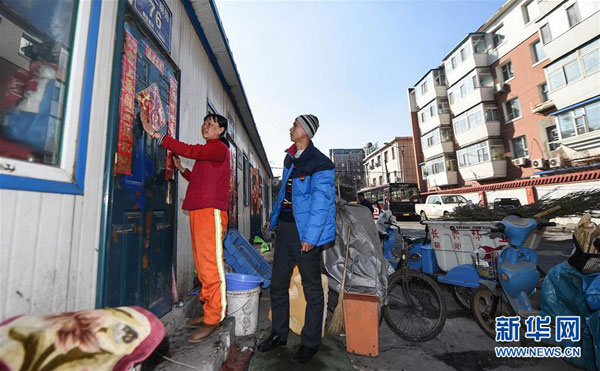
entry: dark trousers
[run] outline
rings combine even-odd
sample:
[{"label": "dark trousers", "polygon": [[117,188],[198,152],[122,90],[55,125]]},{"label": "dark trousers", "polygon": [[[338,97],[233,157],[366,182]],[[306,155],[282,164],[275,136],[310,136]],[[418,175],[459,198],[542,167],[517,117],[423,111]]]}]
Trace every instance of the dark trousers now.
[{"label": "dark trousers", "polygon": [[281,335],[281,339],[287,339],[289,331],[289,286],[294,264],[298,264],[302,280],[303,289],[307,304],[305,314],[305,323],[301,333],[301,344],[313,348],[318,347],[321,342],[322,325],[324,305],[324,299],[320,268],[320,254],[318,246],[306,253],[302,252],[297,228],[295,223],[280,221],[277,228],[271,286],[272,332]]}]

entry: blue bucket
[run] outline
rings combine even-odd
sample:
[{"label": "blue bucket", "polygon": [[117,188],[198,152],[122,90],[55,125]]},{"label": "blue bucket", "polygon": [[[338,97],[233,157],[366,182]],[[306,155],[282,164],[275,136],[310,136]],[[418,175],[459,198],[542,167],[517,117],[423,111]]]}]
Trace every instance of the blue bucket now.
[{"label": "blue bucket", "polygon": [[263,281],[263,279],[259,277],[251,275],[234,273],[226,273],[226,285],[228,291],[240,291],[251,290],[255,288],[260,285]]}]

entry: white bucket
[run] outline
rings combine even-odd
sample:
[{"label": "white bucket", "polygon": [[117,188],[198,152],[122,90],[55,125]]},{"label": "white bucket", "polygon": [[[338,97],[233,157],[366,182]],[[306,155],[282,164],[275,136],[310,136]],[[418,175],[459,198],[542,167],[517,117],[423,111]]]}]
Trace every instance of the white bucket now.
[{"label": "white bucket", "polygon": [[254,289],[241,291],[227,291],[227,315],[235,318],[235,336],[245,336],[253,334],[257,331],[258,326],[259,306],[259,296],[261,289],[260,285]]}]

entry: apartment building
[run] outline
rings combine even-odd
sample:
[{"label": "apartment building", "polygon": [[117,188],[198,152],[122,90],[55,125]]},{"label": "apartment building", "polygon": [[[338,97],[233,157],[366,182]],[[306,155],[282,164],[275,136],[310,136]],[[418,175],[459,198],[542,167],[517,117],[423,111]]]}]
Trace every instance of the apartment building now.
[{"label": "apartment building", "polygon": [[540,1],[540,15],[536,22],[540,31],[541,40],[551,62],[544,67],[548,92],[556,110],[550,114],[552,118],[547,126],[545,139],[554,163],[565,165],[564,162],[569,162],[573,165],[584,163],[600,154],[600,5],[599,1],[572,1]]},{"label": "apartment building", "polygon": [[365,183],[366,187],[370,187],[379,186],[391,183],[417,183],[417,168],[412,137],[395,137],[394,139],[386,143],[382,146],[368,152],[363,161],[366,182]]},{"label": "apartment building", "polygon": [[[599,2],[564,1],[509,0],[476,31],[468,34],[444,57],[439,65],[429,71],[408,90],[415,149],[415,158],[420,168],[419,185],[422,191],[435,191],[465,189],[519,179],[542,176],[572,164],[578,159],[589,159],[598,154],[600,131],[595,131],[598,126],[598,97],[600,85],[597,72],[598,66]],[[549,35],[552,27],[556,35],[554,40]],[[555,78],[556,84],[550,83],[550,76]],[[567,30],[564,24],[573,25]]]},{"label": "apartment building", "polygon": [[364,152],[362,148],[357,148],[353,149],[329,149],[329,157],[335,165],[337,178],[346,185],[356,189],[364,187],[364,171],[363,166]]}]

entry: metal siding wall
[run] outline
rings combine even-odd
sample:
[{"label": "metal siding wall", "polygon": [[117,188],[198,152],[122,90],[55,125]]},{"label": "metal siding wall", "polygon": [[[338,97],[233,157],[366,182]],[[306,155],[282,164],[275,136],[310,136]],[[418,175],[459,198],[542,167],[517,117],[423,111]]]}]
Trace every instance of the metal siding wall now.
[{"label": "metal siding wall", "polygon": [[[235,126],[235,139],[239,154],[243,152],[248,154],[251,143],[235,111],[233,103],[229,99],[222,84],[209,60],[208,56],[180,1],[170,0],[168,4],[173,14],[172,47],[171,56],[181,71],[179,134],[179,140],[190,143],[204,143],[200,129],[203,118],[206,114],[207,98],[220,114],[226,115],[228,110],[234,116]],[[177,234],[177,286],[180,296],[188,292],[193,288],[194,278],[194,264],[191,243],[188,212],[181,209],[188,183],[185,179],[179,177],[178,195]],[[249,221],[249,207],[244,206],[242,189],[243,185],[243,175],[238,172],[238,200],[239,230],[245,235],[249,235],[250,230]],[[194,160],[182,159],[182,164],[188,168],[192,168]],[[256,151],[252,150],[257,159]]]},{"label": "metal siding wall", "polygon": [[117,3],[103,2],[101,13],[96,69],[94,77],[94,89],[90,119],[88,151],[84,196],[5,190],[0,190],[1,219],[0,256],[0,319],[5,319],[18,314],[58,312],[94,308],[95,298],[99,233],[99,219],[101,210],[104,157],[97,154],[104,153],[107,123],[109,85],[111,66]]},{"label": "metal siding wall", "polygon": [[[199,41],[184,9],[179,1],[170,1],[168,4],[173,14],[172,45],[171,55],[175,62],[181,70],[180,81],[180,95],[178,133],[180,140],[191,143],[197,143],[202,141],[201,133],[198,127],[194,127],[193,123],[198,122],[200,115],[205,115],[206,107],[207,78],[205,72],[208,67],[208,57]],[[188,212],[181,209],[188,185],[188,181],[178,173],[177,221],[177,250],[176,254],[177,266],[177,288],[181,296],[192,288],[194,280],[194,263],[189,223]],[[192,169],[194,162],[191,160],[182,158],[182,166]]]}]

